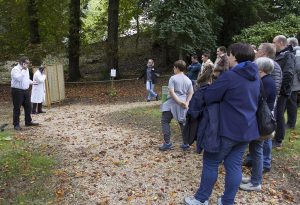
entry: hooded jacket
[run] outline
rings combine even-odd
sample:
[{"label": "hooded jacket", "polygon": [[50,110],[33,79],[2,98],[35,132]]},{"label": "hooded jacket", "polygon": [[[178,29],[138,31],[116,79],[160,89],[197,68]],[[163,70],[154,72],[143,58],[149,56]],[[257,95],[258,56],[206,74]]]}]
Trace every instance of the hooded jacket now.
[{"label": "hooded jacket", "polygon": [[292,89],[292,91],[300,91],[300,46],[297,46],[293,48],[293,49],[295,56],[295,70],[293,82]]},{"label": "hooded jacket", "polygon": [[204,91],[204,98],[206,105],[210,105],[214,103],[220,103],[220,111],[219,132],[220,136],[226,137],[236,141],[245,142],[249,142],[253,140],[258,139],[259,135],[256,114],[260,90],[260,83],[257,65],[252,62],[248,61],[246,62],[242,62],[223,74],[211,85]]},{"label": "hooded jacket", "polygon": [[283,76],[281,88],[280,93],[280,95],[286,96],[290,96],[292,91],[292,87],[295,69],[295,57],[293,53],[292,52],[292,48],[293,47],[289,46],[288,47],[277,53],[276,54],[275,60],[280,66],[282,70]]}]

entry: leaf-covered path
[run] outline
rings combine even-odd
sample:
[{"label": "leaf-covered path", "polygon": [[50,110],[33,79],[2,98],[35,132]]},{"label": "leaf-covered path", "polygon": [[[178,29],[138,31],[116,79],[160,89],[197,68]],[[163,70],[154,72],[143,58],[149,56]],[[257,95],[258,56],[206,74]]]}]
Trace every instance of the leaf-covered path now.
[{"label": "leaf-covered path", "polygon": [[[201,166],[202,155],[195,154],[194,150],[184,152],[179,149],[180,141],[175,142],[174,150],[162,153],[158,151],[158,146],[162,142],[160,128],[155,132],[151,131],[146,127],[124,126],[119,123],[112,123],[107,120],[113,112],[140,107],[152,106],[159,103],[136,102],[116,105],[73,104],[52,108],[43,115],[35,115],[34,120],[42,124],[34,130],[32,128],[24,130],[24,134],[28,136],[30,142],[45,149],[58,160],[59,166],[54,173],[61,183],[56,186],[57,203],[64,204],[110,204],[114,205],[129,204],[135,204],[139,205],[146,204],[182,204],[183,197],[192,195],[197,189],[201,172]],[[286,175],[279,172],[265,175],[263,183],[263,191],[258,193],[239,191],[236,198],[236,204],[274,204],[297,204],[296,200],[299,190],[295,189]],[[219,178],[210,201],[214,205],[223,190],[224,170],[221,165],[219,172]]]}]

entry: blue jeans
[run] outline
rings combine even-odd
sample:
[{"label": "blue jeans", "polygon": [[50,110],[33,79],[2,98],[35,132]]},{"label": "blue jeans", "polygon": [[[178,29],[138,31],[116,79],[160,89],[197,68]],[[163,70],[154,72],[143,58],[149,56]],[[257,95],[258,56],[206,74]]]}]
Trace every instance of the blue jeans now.
[{"label": "blue jeans", "polygon": [[262,141],[255,140],[250,142],[249,147],[250,155],[252,159],[252,170],[251,179],[251,183],[256,186],[260,185],[262,182],[263,163],[263,141]]},{"label": "blue jeans", "polygon": [[155,84],[152,83],[152,81],[146,81],[146,88],[148,93],[147,100],[151,100],[152,98],[157,96],[158,95],[154,92]]},{"label": "blue jeans", "polygon": [[195,195],[196,199],[202,202],[208,200],[212,192],[214,185],[217,180],[218,174],[218,168],[220,164],[224,160],[225,171],[226,169],[225,182],[225,189],[224,193],[222,197],[222,205],[233,205],[235,196],[239,188],[241,182],[242,174],[242,158],[248,143],[246,142],[238,142],[222,136],[221,150],[217,153],[211,153],[204,151],[203,160],[203,166],[200,186],[198,190]]},{"label": "blue jeans", "polygon": [[[263,168],[271,169],[272,153],[272,139],[267,139],[269,140],[265,140],[263,144]],[[252,165],[252,161],[253,161],[250,154],[247,154],[245,162],[250,162]]]},{"label": "blue jeans", "polygon": [[272,139],[267,139],[269,140],[265,140],[263,144],[263,168],[271,169],[272,153]]}]

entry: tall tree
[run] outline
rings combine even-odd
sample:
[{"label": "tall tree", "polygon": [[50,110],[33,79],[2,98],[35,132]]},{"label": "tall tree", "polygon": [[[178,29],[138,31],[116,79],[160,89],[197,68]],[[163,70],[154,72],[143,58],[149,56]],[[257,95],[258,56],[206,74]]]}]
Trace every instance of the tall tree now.
[{"label": "tall tree", "polygon": [[[151,6],[152,11],[151,15],[155,21],[155,27],[158,34],[158,38],[162,40],[163,44],[165,42],[172,45],[176,45],[179,52],[179,58],[182,59],[183,57],[183,52],[186,51],[191,53],[197,50],[209,50],[216,46],[216,35],[213,30],[213,27],[210,16],[211,13],[210,8],[208,8],[203,0],[186,1],[178,0],[168,0],[162,1],[156,0]],[[213,23],[220,24],[221,19],[215,16],[216,21]]]},{"label": "tall tree", "polygon": [[28,0],[27,9],[28,14],[29,18],[29,35],[30,35],[28,48],[27,52],[30,58],[33,65],[37,65],[38,67],[42,62],[41,58],[42,59],[40,51],[41,50],[40,47],[41,40],[39,32],[39,24],[38,20],[39,20],[38,16],[37,1],[35,0]]},{"label": "tall tree", "polygon": [[27,6],[29,18],[29,24],[30,38],[29,42],[33,44],[40,44],[41,42],[39,32],[38,19],[37,4],[36,0],[28,0],[28,6]]},{"label": "tall tree", "polygon": [[70,11],[69,24],[69,45],[68,49],[69,59],[69,80],[71,81],[75,81],[79,80],[81,76],[80,73],[79,67],[80,47],[80,36],[81,22],[80,18],[81,14],[80,5],[80,0],[71,0],[69,6]]},{"label": "tall tree", "polygon": [[108,11],[108,24],[107,35],[108,33],[107,40],[107,47],[106,51],[107,69],[115,68],[117,71],[117,75],[119,75],[118,62],[118,30],[119,24],[118,20],[119,10],[119,0],[109,0]]}]

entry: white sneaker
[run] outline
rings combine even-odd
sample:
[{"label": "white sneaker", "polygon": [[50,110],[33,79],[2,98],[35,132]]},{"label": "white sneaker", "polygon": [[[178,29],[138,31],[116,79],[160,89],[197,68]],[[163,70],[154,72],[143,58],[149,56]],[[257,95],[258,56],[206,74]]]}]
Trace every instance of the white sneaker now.
[{"label": "white sneaker", "polygon": [[209,205],[208,201],[203,202],[203,203],[193,197],[185,197],[184,200],[185,205]]},{"label": "white sneaker", "polygon": [[254,186],[250,181],[249,183],[243,184],[240,185],[240,189],[247,191],[261,191],[262,188],[261,185]]},{"label": "white sneaker", "polygon": [[242,176],[242,183],[245,184],[249,183],[251,181],[251,177]]}]

